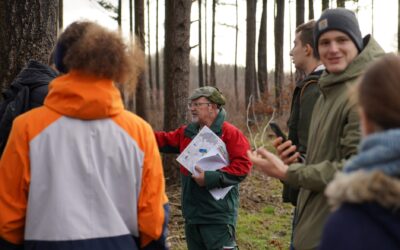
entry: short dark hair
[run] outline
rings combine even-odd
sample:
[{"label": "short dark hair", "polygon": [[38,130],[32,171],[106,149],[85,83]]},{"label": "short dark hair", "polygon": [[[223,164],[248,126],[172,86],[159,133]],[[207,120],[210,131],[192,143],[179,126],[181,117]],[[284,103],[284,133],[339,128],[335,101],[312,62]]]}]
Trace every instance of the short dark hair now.
[{"label": "short dark hair", "polygon": [[303,45],[309,44],[313,49],[313,56],[318,59],[319,58],[314,49],[315,48],[314,39],[314,29],[316,22],[313,20],[311,20],[298,26],[295,31],[297,33],[301,32],[300,35],[300,41],[301,41]]}]

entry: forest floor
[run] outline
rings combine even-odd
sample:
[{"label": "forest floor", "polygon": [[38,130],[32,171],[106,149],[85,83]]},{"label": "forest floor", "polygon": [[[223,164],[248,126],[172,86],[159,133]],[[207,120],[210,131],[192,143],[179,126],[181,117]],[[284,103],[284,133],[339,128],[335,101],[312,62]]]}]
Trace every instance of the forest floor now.
[{"label": "forest floor", "polygon": [[[257,171],[253,171],[240,185],[240,207],[236,231],[237,242],[239,246],[240,250],[280,250],[289,248],[291,231],[291,221],[293,208],[290,204],[282,203],[281,195],[282,185],[278,180],[268,177]],[[170,208],[171,210],[170,217],[168,242],[171,250],[183,250],[187,249],[185,240],[184,229],[184,221],[181,214],[180,191],[180,185],[167,186],[167,192],[170,202]]]}]

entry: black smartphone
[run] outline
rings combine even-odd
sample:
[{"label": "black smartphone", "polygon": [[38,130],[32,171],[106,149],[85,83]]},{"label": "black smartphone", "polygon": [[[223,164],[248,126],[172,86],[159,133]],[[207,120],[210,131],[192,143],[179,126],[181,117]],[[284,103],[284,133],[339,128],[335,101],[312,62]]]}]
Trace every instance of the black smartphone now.
[{"label": "black smartphone", "polygon": [[283,139],[282,143],[286,141],[287,141],[287,137],[280,128],[275,122],[270,122],[270,124],[269,124],[272,130],[275,134],[278,137],[282,137]]}]

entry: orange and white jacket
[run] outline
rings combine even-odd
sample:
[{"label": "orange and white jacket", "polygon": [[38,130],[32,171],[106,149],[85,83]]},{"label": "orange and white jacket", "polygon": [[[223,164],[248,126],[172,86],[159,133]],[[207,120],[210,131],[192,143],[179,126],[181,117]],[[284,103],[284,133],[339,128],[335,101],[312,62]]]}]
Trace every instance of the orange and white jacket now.
[{"label": "orange and white jacket", "polygon": [[144,120],[124,109],[119,92],[111,80],[90,76],[74,71],[55,79],[50,85],[48,95],[43,106],[21,115],[15,119],[8,142],[0,163],[0,250],[23,245],[27,249],[94,249],[98,250],[121,249],[165,249],[165,237],[168,214],[168,208],[163,170],[158,149],[152,129]]}]

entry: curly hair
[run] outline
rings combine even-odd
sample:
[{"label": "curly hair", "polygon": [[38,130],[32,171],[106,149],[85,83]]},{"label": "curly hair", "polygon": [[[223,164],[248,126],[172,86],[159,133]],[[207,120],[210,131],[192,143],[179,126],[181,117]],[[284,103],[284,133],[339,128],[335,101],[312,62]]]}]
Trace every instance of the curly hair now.
[{"label": "curly hair", "polygon": [[77,21],[68,26],[59,38],[56,47],[56,62],[57,60],[57,55],[61,57],[62,66],[65,67],[66,71],[72,70],[76,70],[84,72],[88,74],[110,79],[118,83],[123,83],[134,80],[136,81],[137,77],[144,68],[144,53],[135,43],[131,46],[126,45],[120,33],[111,31],[93,22],[87,21]]}]

